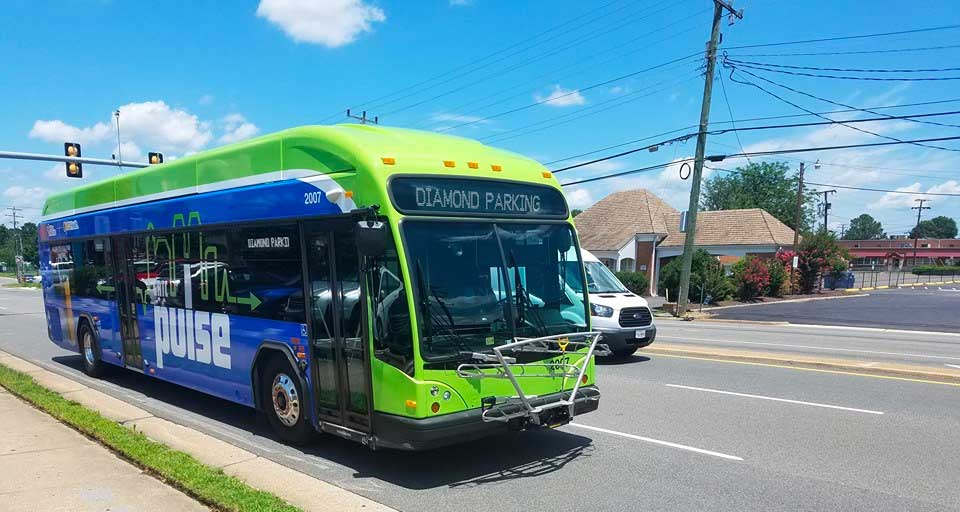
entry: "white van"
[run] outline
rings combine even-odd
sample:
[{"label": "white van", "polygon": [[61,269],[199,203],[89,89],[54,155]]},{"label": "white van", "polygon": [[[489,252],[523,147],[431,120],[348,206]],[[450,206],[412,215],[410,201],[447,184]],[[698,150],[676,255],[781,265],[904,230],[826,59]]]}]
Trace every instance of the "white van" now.
[{"label": "white van", "polygon": [[590,304],[592,329],[603,333],[600,342],[608,346],[615,356],[624,357],[631,355],[640,348],[650,345],[654,341],[657,331],[651,311],[645,299],[629,291],[601,261],[585,249],[581,249],[587,280],[588,295]]}]

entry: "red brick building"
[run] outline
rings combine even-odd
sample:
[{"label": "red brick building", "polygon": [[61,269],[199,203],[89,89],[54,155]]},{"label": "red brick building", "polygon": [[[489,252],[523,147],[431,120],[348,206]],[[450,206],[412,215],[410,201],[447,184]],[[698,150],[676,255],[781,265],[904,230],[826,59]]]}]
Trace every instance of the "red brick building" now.
[{"label": "red brick building", "polygon": [[858,267],[883,267],[888,269],[903,268],[911,268],[915,265],[948,265],[960,263],[960,239],[921,239],[916,241],[916,260],[914,260],[914,239],[899,238],[897,239],[865,240],[841,240],[840,244],[850,252],[853,266]]}]

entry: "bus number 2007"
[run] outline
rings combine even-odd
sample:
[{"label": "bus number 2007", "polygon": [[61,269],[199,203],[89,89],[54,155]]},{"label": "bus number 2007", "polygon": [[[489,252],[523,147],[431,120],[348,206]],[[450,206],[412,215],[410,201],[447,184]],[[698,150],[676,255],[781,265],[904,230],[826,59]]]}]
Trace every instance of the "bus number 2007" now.
[{"label": "bus number 2007", "polygon": [[323,193],[319,191],[314,192],[308,192],[304,193],[304,204],[307,205],[314,204],[318,204],[326,198]]}]

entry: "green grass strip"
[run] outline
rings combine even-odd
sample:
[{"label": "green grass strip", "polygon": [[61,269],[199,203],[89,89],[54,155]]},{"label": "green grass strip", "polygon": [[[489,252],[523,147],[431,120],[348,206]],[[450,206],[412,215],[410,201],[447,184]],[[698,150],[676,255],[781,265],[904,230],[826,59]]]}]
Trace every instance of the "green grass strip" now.
[{"label": "green grass strip", "polygon": [[54,417],[113,450],[123,457],[208,506],[224,511],[293,512],[302,510],[288,504],[275,495],[252,488],[238,479],[225,474],[219,469],[204,465],[187,453],[175,450],[149,439],[144,435],[102,416],[98,413],[37,384],[30,376],[0,364],[0,385]]}]

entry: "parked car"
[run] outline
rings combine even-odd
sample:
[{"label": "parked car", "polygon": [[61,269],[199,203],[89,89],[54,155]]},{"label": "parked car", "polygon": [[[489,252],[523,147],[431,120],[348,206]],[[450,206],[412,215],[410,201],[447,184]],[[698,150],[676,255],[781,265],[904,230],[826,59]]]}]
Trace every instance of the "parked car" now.
[{"label": "parked car", "polygon": [[649,305],[645,299],[628,290],[602,262],[587,250],[581,250],[586,274],[588,295],[590,304],[592,329],[603,333],[600,342],[606,344],[617,357],[625,357],[631,355],[641,348],[650,345],[655,339],[657,331]]}]

